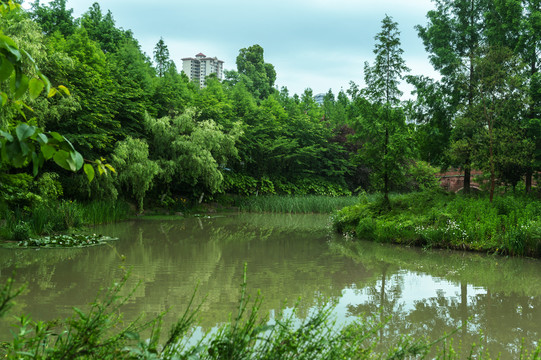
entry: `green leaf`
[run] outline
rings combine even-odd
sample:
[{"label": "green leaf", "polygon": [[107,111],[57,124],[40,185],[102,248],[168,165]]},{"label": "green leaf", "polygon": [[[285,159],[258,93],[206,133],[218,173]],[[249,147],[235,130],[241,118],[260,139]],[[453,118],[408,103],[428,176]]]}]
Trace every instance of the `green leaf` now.
[{"label": "green leaf", "polygon": [[14,99],[16,100],[21,98],[24,94],[28,88],[29,80],[29,79],[26,75],[21,72],[16,72],[16,76],[13,79],[12,84],[12,88],[15,94],[14,95]]},{"label": "green leaf", "polygon": [[58,133],[56,132],[50,132],[49,135],[56,140],[60,142],[64,141],[64,137]]},{"label": "green leaf", "polygon": [[65,94],[65,95],[69,96],[71,95],[70,92],[67,87],[63,86],[64,85],[59,85],[58,88],[58,90]]},{"label": "green leaf", "polygon": [[68,171],[75,171],[75,167],[72,160],[71,161],[70,155],[67,151],[63,150],[59,150],[54,154],[53,159],[56,164]]},{"label": "green leaf", "polygon": [[22,123],[17,126],[16,131],[17,138],[21,141],[31,136],[35,133],[36,128],[25,123]]},{"label": "green leaf", "polygon": [[8,97],[6,93],[5,92],[1,92],[0,95],[0,105],[2,106],[6,104],[7,104],[8,100]]},{"label": "green leaf", "polygon": [[84,164],[84,171],[87,176],[89,182],[93,182],[92,181],[95,176],[95,172],[93,166],[90,164]]},{"label": "green leaf", "polygon": [[40,72],[38,72],[38,75],[40,79],[44,82],[45,86],[45,91],[48,95],[51,89],[51,84],[48,78]]},{"label": "green leaf", "polygon": [[0,130],[0,135],[7,139],[8,141],[12,142],[14,140],[13,136],[9,133],[2,130]]},{"label": "green leaf", "polygon": [[50,90],[47,96],[49,98],[53,97],[57,92],[58,92],[56,88],[50,88]]},{"label": "green leaf", "polygon": [[113,166],[112,166],[109,164],[105,164],[103,165],[111,171],[111,172],[116,173],[116,171]]},{"label": "green leaf", "polygon": [[1,61],[0,66],[0,81],[4,81],[8,79],[12,74],[14,70],[13,64],[6,58],[4,57],[0,57]]},{"label": "green leaf", "polygon": [[21,60],[22,56],[15,42],[9,37],[4,35],[0,35],[0,49],[4,49],[5,50],[13,56],[16,62],[22,61]]},{"label": "green leaf", "polygon": [[43,90],[45,86],[44,82],[41,80],[37,78],[32,78],[29,83],[28,88],[29,86],[30,98],[33,100],[37,98]]},{"label": "green leaf", "polygon": [[84,160],[82,156],[79,152],[75,151],[71,152],[70,151],[70,156],[75,166],[75,171],[76,171],[80,170],[83,165],[84,161]]},{"label": "green leaf", "polygon": [[48,139],[46,135],[41,132],[40,131],[37,135],[37,140],[40,145],[43,145],[48,143]]},{"label": "green leaf", "polygon": [[41,146],[41,151],[43,155],[46,160],[50,160],[54,155],[57,151],[53,146],[47,144]]}]

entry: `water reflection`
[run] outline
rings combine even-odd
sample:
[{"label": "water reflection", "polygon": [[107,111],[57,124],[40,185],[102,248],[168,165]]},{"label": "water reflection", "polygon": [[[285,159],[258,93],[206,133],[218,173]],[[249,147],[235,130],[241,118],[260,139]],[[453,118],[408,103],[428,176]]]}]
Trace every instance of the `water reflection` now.
[{"label": "water reflection", "polygon": [[[469,325],[456,335],[465,343],[478,342],[478,333],[482,330],[493,354],[501,352],[503,358],[512,358],[523,336],[532,345],[541,335],[541,263],[535,260],[495,258],[478,255],[440,251],[425,251],[366,243],[344,241],[329,234],[327,217],[316,215],[264,215],[245,214],[208,218],[194,218],[182,220],[139,220],[100,227],[95,230],[121,239],[107,245],[84,249],[34,250],[0,250],[0,279],[4,280],[17,267],[17,281],[28,283],[28,292],[20,297],[13,313],[30,313],[34,318],[47,320],[71,315],[72,306],[80,307],[93,299],[98,289],[108,286],[123,273],[122,267],[132,269],[127,291],[138,285],[132,299],[125,309],[126,317],[131,318],[142,312],[152,315],[172,307],[166,319],[171,322],[185,307],[197,283],[200,287],[195,301],[205,300],[199,320],[204,330],[225,321],[236,307],[244,263],[248,263],[248,288],[253,292],[260,288],[264,298],[262,312],[273,313],[283,306],[285,299],[291,305],[301,296],[300,317],[304,315],[322,298],[337,300],[336,313],[340,320],[362,314],[382,319],[392,316],[380,335],[391,342],[404,332],[416,336],[437,337],[458,327],[470,318]],[[0,335],[5,338],[7,332],[5,319],[1,324]]]}]

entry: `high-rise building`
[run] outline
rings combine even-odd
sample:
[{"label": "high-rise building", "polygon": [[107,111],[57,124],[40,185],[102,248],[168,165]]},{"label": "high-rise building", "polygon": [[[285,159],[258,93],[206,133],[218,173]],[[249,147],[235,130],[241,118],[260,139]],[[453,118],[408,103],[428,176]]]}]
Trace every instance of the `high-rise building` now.
[{"label": "high-rise building", "polygon": [[212,58],[205,55],[202,53],[198,53],[200,54],[195,55],[195,58],[183,58],[183,70],[192,82],[193,81],[199,82],[201,88],[204,88],[206,85],[206,77],[212,73],[216,74],[217,78],[221,80],[223,76],[223,65],[224,61],[217,59],[217,57]]}]

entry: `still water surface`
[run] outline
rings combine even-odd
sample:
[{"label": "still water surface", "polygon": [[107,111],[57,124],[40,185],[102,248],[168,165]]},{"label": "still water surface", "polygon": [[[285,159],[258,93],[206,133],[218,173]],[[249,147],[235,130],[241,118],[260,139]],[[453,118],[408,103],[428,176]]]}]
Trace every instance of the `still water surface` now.
[{"label": "still water surface", "polygon": [[[479,332],[484,334],[482,341],[493,356],[501,352],[502,359],[515,358],[523,337],[527,348],[533,348],[541,337],[541,261],[486,256],[477,254],[442,251],[429,251],[361,242],[347,241],[329,231],[327,215],[307,215],[229,214],[222,216],[169,220],[138,220],[97,227],[96,232],[120,238],[110,244],[82,249],[42,249],[38,250],[0,249],[0,280],[4,281],[16,269],[18,283],[27,283],[28,291],[19,298],[11,314],[28,313],[35,319],[47,320],[72,316],[72,307],[83,307],[94,299],[98,290],[121,278],[125,268],[132,269],[126,291],[136,287],[133,297],[124,309],[125,317],[131,319],[143,312],[150,316],[169,309],[166,320],[171,323],[184,309],[195,288],[199,284],[196,303],[206,297],[199,318],[199,325],[206,330],[227,320],[237,306],[245,262],[248,270],[248,289],[253,293],[260,290],[264,298],[262,312],[273,314],[301,299],[299,315],[303,316],[323,299],[336,301],[336,315],[340,321],[362,314],[379,319],[391,318],[381,334],[385,341],[394,342],[400,334],[407,333],[416,337],[436,338],[458,327],[469,319],[468,325],[455,334],[456,342],[479,343]],[[0,338],[7,339],[12,318],[0,320]]]}]

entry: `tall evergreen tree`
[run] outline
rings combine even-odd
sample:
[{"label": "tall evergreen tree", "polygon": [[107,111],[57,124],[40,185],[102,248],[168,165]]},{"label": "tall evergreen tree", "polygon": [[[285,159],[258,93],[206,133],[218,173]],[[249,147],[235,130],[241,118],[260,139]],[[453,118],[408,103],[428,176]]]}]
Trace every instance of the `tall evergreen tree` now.
[{"label": "tall evergreen tree", "polygon": [[171,64],[170,60],[170,56],[168,48],[162,37],[159,41],[156,45],[154,49],[154,59],[156,66],[157,73],[159,77],[163,77],[169,68]]},{"label": "tall evergreen tree", "polygon": [[382,30],[375,37],[376,42],[374,52],[376,56],[374,65],[365,64],[365,81],[367,86],[363,92],[373,104],[365,104],[359,123],[360,127],[358,133],[365,137],[363,148],[364,161],[368,162],[373,172],[373,178],[377,179],[383,183],[383,189],[386,205],[390,204],[388,196],[391,189],[391,183],[401,177],[409,149],[409,145],[404,113],[399,105],[402,93],[398,87],[404,72],[409,71],[403,58],[397,23],[393,21],[391,17],[387,16],[382,20]]}]

